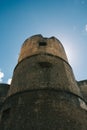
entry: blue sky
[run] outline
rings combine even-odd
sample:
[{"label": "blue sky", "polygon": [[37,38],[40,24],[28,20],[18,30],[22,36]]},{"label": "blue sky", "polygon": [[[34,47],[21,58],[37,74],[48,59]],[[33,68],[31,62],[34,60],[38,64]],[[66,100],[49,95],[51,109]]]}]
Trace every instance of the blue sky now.
[{"label": "blue sky", "polygon": [[87,0],[0,0],[0,82],[2,82],[7,83],[10,78],[12,78],[14,68],[15,68],[19,54],[21,46],[25,39],[33,35],[37,34],[41,34],[46,37],[56,36],[62,43],[66,51],[69,62],[72,67],[76,80],[83,80],[87,79]]}]

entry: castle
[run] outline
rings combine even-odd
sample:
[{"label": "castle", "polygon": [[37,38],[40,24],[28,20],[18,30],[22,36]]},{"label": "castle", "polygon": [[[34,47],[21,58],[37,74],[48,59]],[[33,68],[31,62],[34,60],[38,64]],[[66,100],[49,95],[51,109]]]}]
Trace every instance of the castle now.
[{"label": "castle", "polygon": [[64,49],[60,41],[54,37],[47,38],[42,36],[43,35],[35,35],[25,40],[25,41],[22,46],[18,61],[18,63],[15,68],[13,74],[11,85],[5,84],[0,84],[0,130],[87,130],[87,80],[77,82],[74,76],[73,71],[69,63]]}]

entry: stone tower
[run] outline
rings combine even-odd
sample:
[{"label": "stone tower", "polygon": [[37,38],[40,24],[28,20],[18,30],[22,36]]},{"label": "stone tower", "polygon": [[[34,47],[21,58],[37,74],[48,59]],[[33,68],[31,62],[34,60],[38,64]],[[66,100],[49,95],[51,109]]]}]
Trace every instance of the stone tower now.
[{"label": "stone tower", "polygon": [[48,38],[46,38],[41,35],[36,35],[27,39],[22,46],[18,61],[18,63],[14,70],[12,81],[8,94],[8,95],[2,107],[1,114],[1,122],[0,129],[3,130],[87,130],[87,109],[86,102],[81,94],[80,90],[76,81],[71,67],[69,64],[63,47],[59,40],[54,37]]}]

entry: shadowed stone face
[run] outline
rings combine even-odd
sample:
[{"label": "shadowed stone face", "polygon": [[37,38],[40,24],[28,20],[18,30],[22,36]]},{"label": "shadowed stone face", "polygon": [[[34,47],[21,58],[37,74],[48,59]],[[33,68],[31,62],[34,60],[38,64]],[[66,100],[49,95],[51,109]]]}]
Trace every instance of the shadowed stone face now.
[{"label": "shadowed stone face", "polygon": [[0,110],[3,103],[6,98],[8,91],[10,87],[8,84],[5,84],[1,83],[0,86]]},{"label": "shadowed stone face", "polygon": [[77,82],[83,96],[85,101],[87,102],[87,80],[84,80]]},{"label": "shadowed stone face", "polygon": [[28,91],[22,93],[16,94],[18,95],[13,95],[12,97],[7,99],[6,103],[4,104],[3,111],[2,122],[1,127],[0,125],[1,130],[41,130],[86,130],[87,126],[87,117],[86,112],[85,110],[80,108],[80,105],[77,97],[76,96],[69,93],[64,92],[60,91],[50,90],[49,89],[47,90]]}]

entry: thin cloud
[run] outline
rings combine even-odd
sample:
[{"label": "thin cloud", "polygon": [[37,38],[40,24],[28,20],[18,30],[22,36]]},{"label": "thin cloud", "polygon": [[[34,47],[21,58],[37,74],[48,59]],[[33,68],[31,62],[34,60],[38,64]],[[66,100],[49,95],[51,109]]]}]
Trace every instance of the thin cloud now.
[{"label": "thin cloud", "polygon": [[87,23],[85,26],[85,30],[87,33]]},{"label": "thin cloud", "polygon": [[0,69],[0,84],[3,80],[4,74]]},{"label": "thin cloud", "polygon": [[11,78],[10,79],[9,78],[7,82],[10,86],[12,79]]}]

